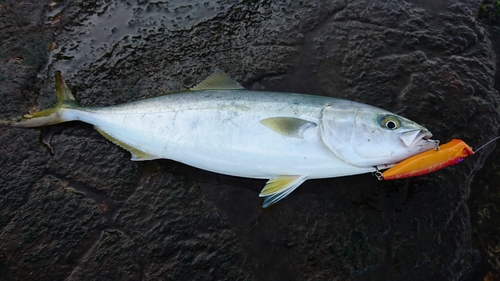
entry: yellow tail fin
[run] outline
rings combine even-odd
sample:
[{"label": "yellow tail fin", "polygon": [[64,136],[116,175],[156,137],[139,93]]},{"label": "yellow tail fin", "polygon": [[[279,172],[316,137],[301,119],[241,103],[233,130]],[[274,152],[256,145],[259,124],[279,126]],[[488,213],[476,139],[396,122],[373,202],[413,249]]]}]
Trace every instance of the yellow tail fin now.
[{"label": "yellow tail fin", "polygon": [[55,106],[51,108],[17,117],[2,119],[0,119],[0,125],[14,127],[37,127],[50,125],[65,122],[61,117],[61,111],[65,108],[75,108],[79,106],[63,78],[60,71],[55,71],[55,87],[57,95],[57,102]]}]

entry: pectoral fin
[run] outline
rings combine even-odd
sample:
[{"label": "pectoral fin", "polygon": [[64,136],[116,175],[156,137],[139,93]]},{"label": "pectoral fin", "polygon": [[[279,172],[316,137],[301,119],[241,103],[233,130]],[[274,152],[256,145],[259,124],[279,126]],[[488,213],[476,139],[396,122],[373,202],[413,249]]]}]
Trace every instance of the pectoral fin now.
[{"label": "pectoral fin", "polygon": [[261,197],[266,197],[262,206],[264,208],[265,208],[277,202],[287,196],[299,186],[306,180],[306,176],[282,176],[276,178],[270,179],[259,195]]},{"label": "pectoral fin", "polygon": [[106,133],[99,128],[98,127],[94,127],[101,135],[115,144],[130,152],[132,157],[131,158],[132,161],[142,161],[158,159],[158,157],[151,155],[126,144],[119,140]]},{"label": "pectoral fin", "polygon": [[261,120],[260,123],[279,134],[287,137],[302,138],[304,133],[307,129],[316,127],[317,125],[316,123],[308,121],[303,119],[291,117],[274,117]]}]

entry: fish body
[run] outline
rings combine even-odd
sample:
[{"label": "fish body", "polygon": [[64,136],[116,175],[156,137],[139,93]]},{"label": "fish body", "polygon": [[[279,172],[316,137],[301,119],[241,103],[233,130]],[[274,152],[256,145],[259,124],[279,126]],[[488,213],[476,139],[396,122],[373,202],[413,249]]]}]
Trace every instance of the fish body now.
[{"label": "fish body", "polygon": [[[100,131],[142,152],[137,154],[133,152],[132,160],[149,160],[163,158],[175,160],[202,169],[224,174],[243,177],[269,179],[278,175],[305,175],[309,178],[321,178],[372,172],[373,166],[358,166],[348,164],[337,157],[322,143],[320,129],[322,110],[326,103],[322,97],[295,94],[234,90],[206,90],[202,92],[184,92],[103,108],[67,108],[60,113],[63,120],[77,120],[92,124]],[[283,120],[288,117],[292,121],[304,122],[303,132],[296,132],[298,136],[286,136],[265,126],[260,122],[277,116]],[[339,100],[335,102],[351,106],[350,102]]]},{"label": "fish body", "polygon": [[336,177],[374,172],[377,166],[396,163],[414,155],[434,148],[435,144],[428,140],[432,135],[427,129],[405,118],[375,107],[351,101],[311,95],[255,91],[248,91],[220,70],[190,90],[108,107],[79,107],[60,74],[56,71],[56,91],[58,95],[58,104],[53,108],[14,119],[0,120],[0,124],[18,127],[35,127],[76,120],[92,124],[103,136],[131,152],[133,160],[172,159],[202,169],[223,174],[251,178],[270,179],[259,196],[265,197],[264,207],[281,200],[307,179]]}]

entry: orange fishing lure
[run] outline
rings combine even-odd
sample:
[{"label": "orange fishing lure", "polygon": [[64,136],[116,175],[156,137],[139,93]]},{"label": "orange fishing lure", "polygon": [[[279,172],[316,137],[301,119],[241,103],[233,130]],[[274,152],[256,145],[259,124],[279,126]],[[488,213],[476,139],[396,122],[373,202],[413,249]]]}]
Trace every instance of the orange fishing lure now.
[{"label": "orange fishing lure", "polygon": [[403,179],[404,178],[423,175],[434,172],[441,169],[461,162],[467,156],[474,154],[474,152],[464,141],[457,139],[452,139],[451,141],[440,146],[438,150],[432,150],[421,153],[400,162],[381,174],[383,180]]}]

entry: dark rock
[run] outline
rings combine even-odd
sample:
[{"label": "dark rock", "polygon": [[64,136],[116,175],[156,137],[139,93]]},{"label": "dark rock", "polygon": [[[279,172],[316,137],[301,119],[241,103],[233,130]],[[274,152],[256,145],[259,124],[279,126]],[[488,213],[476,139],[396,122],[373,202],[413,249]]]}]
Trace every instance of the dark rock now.
[{"label": "dark rock", "polygon": [[[499,212],[500,208],[500,192],[498,183],[500,150],[497,146],[484,163],[484,167],[475,175],[473,180],[470,185],[470,196],[467,202],[470,211],[472,238],[473,244],[477,250],[480,260],[468,274],[464,280],[500,280],[500,274],[499,245],[500,230],[498,227],[500,220]],[[487,23],[489,35],[493,44],[493,48],[496,54],[500,54],[500,31],[495,21],[498,21],[498,9],[495,9],[497,18],[494,22],[491,18],[482,19]],[[497,70],[495,74],[495,88],[498,89],[500,82],[500,74]],[[491,8],[493,1],[484,1],[483,4]],[[500,61],[496,60],[496,68],[498,69]],[[490,150],[497,141],[488,146]],[[487,154],[483,152],[479,152],[484,158]],[[498,8],[498,3],[496,3],[496,8]]]},{"label": "dark rock", "polygon": [[105,229],[105,221],[100,210],[93,200],[87,198],[82,194],[75,193],[72,187],[50,177],[44,177],[35,184],[30,192],[30,196],[23,206],[16,210],[9,223],[4,226],[0,235],[0,245],[2,253],[2,258],[0,262],[5,267],[4,271],[14,280],[27,280],[31,279],[46,280],[59,280],[64,279],[78,262],[99,238],[99,233]]}]

